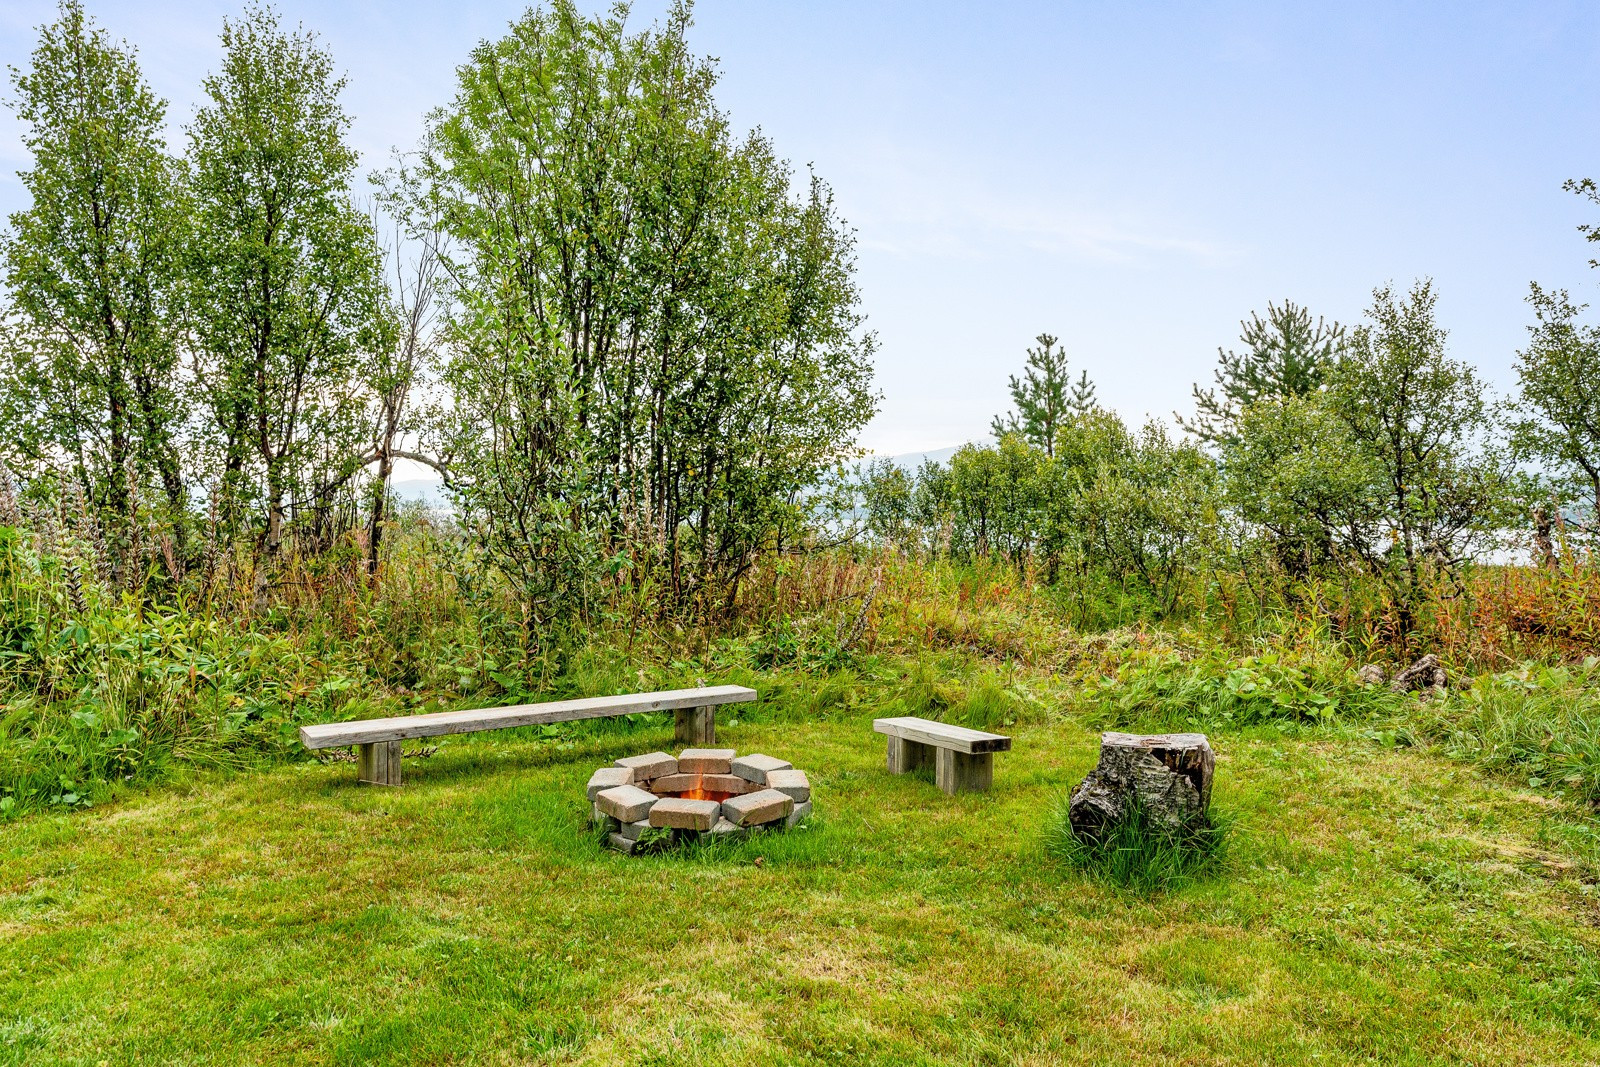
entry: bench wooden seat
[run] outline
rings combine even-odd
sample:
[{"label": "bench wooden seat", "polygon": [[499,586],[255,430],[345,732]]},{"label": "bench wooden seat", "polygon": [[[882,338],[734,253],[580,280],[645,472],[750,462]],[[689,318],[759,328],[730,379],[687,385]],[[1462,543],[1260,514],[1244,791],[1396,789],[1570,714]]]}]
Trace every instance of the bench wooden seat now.
[{"label": "bench wooden seat", "polygon": [[992,761],[993,753],[1011,750],[1012,738],[917,717],[874,719],[874,731],[887,735],[887,765],[890,773],[903,774],[930,763],[934,763],[936,783],[947,794],[969,791],[987,791],[992,784],[993,772]]},{"label": "bench wooden seat", "polygon": [[300,740],[309,750],[359,745],[358,780],[365,784],[397,786],[401,784],[401,740],[668,710],[675,711],[675,741],[701,748],[715,743],[715,706],[754,701],[758,693],[746,687],[728,685],[629,695],[581,698],[495,708],[453,711],[304,726],[299,731]]}]

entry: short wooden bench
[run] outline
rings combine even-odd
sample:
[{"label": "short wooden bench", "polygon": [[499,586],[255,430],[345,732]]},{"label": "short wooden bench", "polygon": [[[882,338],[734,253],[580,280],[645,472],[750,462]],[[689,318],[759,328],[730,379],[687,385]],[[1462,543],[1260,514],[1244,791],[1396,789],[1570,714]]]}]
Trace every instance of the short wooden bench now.
[{"label": "short wooden bench", "polygon": [[640,694],[573,699],[486,709],[454,711],[305,726],[299,730],[300,741],[310,750],[359,745],[358,781],[364,784],[395,786],[401,785],[401,740],[669,710],[675,711],[675,740],[688,746],[705,747],[715,743],[715,706],[754,701],[758,694],[750,688],[729,685]]},{"label": "short wooden bench", "polygon": [[887,735],[887,765],[890,773],[902,774],[931,763],[935,764],[935,778],[940,789],[951,796],[959,792],[989,790],[993,777],[993,753],[1011,750],[1012,740],[1008,737],[916,717],[874,719],[874,731]]}]

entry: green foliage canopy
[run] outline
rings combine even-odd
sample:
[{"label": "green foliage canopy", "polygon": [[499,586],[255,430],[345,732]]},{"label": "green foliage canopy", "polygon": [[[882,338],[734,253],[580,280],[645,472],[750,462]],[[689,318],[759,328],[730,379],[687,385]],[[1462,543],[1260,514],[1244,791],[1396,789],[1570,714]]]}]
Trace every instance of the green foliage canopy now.
[{"label": "green foliage canopy", "polygon": [[1268,303],[1266,319],[1255,313],[1240,325],[1244,352],[1219,350],[1218,366],[1214,374],[1216,385],[1211,389],[1192,388],[1197,408],[1193,420],[1178,419],[1186,430],[1208,444],[1224,444],[1234,437],[1244,408],[1263,400],[1282,400],[1314,394],[1323,384],[1343,353],[1346,339],[1344,329],[1336,323],[1325,324],[1320,317],[1313,323],[1309,310],[1290,301],[1279,304]]},{"label": "green foliage canopy", "polygon": [[1583,308],[1573,303],[1564,291],[1547,292],[1534,284],[1528,297],[1536,316],[1528,346],[1517,353],[1516,366],[1520,387],[1518,416],[1513,427],[1512,446],[1518,458],[1538,462],[1553,479],[1559,502],[1581,501],[1591,516],[1600,515],[1600,329],[1578,321]]},{"label": "green foliage canopy", "polygon": [[128,515],[130,485],[150,476],[160,482],[170,508],[181,508],[185,495],[178,436],[188,413],[178,367],[175,297],[180,283],[179,252],[183,206],[177,170],[160,137],[166,106],[145,84],[132,49],[114,42],[88,19],[77,0],[65,0],[55,23],[43,27],[28,70],[14,72],[15,106],[34,165],[19,175],[33,202],[12,215],[0,245],[10,327],[0,386],[8,394],[5,447],[28,466],[64,458],[101,516],[114,530]]},{"label": "green foliage canopy", "polygon": [[338,100],[344,82],[333,74],[332,60],[310,33],[284,31],[270,8],[250,7],[241,19],[224,21],[222,69],[204,81],[207,99],[189,127],[188,166],[192,212],[188,265],[190,311],[206,424],[203,445],[219,481],[230,526],[242,502],[255,497],[263,507],[264,546],[269,559],[278,552],[286,519],[301,511],[326,511],[331,493],[351,478],[365,428],[360,366],[364,354],[390,343],[394,327],[383,284],[380,252],[371,222],[350,200],[357,155],[346,141],[350,119]]},{"label": "green foliage canopy", "polygon": [[1446,334],[1436,321],[1436,294],[1430,281],[1420,281],[1402,298],[1389,285],[1375,290],[1367,322],[1354,331],[1340,361],[1327,373],[1326,388],[1302,396],[1260,399],[1244,407],[1222,452],[1229,500],[1242,519],[1267,531],[1279,561],[1297,576],[1330,564],[1354,563],[1381,580],[1393,596],[1402,630],[1409,630],[1426,581],[1440,573],[1453,574],[1480,546],[1511,521],[1514,485],[1507,456],[1495,444],[1495,415],[1473,368],[1446,355]]},{"label": "green foliage canopy", "polygon": [[456,100],[431,116],[421,154],[392,178],[393,195],[417,217],[435,218],[448,240],[451,357],[443,370],[456,406],[441,435],[458,501],[482,530],[500,565],[523,585],[541,617],[552,618],[578,603],[598,561],[583,547],[606,541],[625,550],[637,579],[657,575],[668,602],[710,608],[731,595],[756,557],[799,536],[799,495],[843,455],[876,407],[870,384],[873,335],[861,331],[851,237],[838,221],[827,188],[813,176],[798,197],[791,192],[792,174],[758,133],[737,139],[712,99],[716,71],[687,50],[688,5],[676,5],[660,27],[629,33],[625,7],[592,19],[563,0],[523,16],[503,39],[481,45],[462,68]]}]

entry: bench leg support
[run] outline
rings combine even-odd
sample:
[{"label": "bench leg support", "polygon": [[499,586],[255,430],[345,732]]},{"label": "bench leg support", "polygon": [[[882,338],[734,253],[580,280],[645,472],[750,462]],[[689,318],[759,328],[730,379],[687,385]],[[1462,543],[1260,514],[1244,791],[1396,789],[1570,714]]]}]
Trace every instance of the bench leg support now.
[{"label": "bench leg support", "polygon": [[690,747],[705,747],[715,744],[716,737],[715,706],[707,706],[675,710],[675,743]]},{"label": "bench leg support", "polygon": [[393,740],[359,745],[358,780],[363,785],[401,786],[401,741]]},{"label": "bench leg support", "polygon": [[934,750],[932,746],[891,735],[887,735],[887,767],[890,774],[904,774],[921,767],[934,763]]},{"label": "bench leg support", "polygon": [[942,748],[937,750],[936,782],[941,790],[950,795],[962,792],[987,791],[992,786],[993,770],[993,753],[969,754]]}]

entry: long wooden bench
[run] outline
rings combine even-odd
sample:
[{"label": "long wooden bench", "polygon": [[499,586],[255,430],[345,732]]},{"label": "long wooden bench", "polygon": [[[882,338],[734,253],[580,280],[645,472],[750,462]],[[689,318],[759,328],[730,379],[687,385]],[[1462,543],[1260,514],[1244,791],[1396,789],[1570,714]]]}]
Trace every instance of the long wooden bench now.
[{"label": "long wooden bench", "polygon": [[993,753],[1011,750],[1012,738],[917,717],[874,719],[874,731],[887,735],[887,765],[890,773],[902,774],[931,763],[935,765],[936,784],[947,794],[970,791],[987,791],[993,783]]},{"label": "long wooden bench", "polygon": [[394,786],[401,785],[401,740],[651,712],[674,710],[676,742],[701,748],[715,743],[715,709],[717,705],[755,701],[758,693],[746,687],[727,685],[650,693],[573,699],[495,708],[454,711],[305,726],[298,731],[301,742],[310,750],[359,745],[358,781],[364,784]]}]

